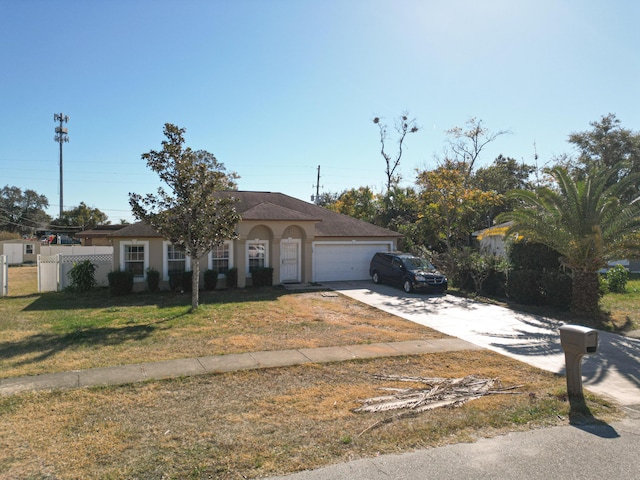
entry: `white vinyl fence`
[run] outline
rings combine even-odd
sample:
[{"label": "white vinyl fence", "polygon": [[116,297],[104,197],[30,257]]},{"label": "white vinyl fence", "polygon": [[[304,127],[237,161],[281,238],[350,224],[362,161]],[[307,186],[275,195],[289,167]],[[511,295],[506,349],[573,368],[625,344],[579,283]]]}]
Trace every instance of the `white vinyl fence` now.
[{"label": "white vinyl fence", "polygon": [[38,292],[62,291],[71,284],[67,273],[73,268],[74,264],[88,260],[96,266],[95,277],[98,286],[108,286],[108,273],[112,270],[113,254],[95,254],[69,255],[58,254],[48,256],[42,255],[38,255]]},{"label": "white vinyl fence", "polygon": [[8,294],[8,270],[7,257],[4,255],[0,255],[0,297],[7,296]]},{"label": "white vinyl fence", "polygon": [[40,246],[40,254],[46,256],[52,256],[57,254],[70,255],[83,255],[106,254],[113,254],[113,246],[92,246],[70,245],[57,245],[44,245]]}]

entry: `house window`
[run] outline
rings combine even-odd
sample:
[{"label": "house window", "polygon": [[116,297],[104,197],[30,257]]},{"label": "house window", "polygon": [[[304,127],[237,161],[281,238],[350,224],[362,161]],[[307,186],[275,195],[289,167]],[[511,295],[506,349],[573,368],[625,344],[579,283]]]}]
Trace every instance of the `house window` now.
[{"label": "house window", "polygon": [[24,254],[27,255],[33,255],[34,253],[34,245],[32,244],[25,244],[24,247]]},{"label": "house window", "polygon": [[256,240],[247,242],[247,251],[248,259],[247,263],[248,267],[248,274],[252,273],[256,268],[268,267],[268,241]]},{"label": "house window", "polygon": [[213,248],[209,255],[209,268],[215,270],[220,274],[225,274],[229,269],[233,267],[232,254],[232,245],[230,241],[225,241],[223,245],[220,245]]},{"label": "house window", "polygon": [[190,259],[185,252],[167,241],[163,242],[163,278],[165,281],[169,281],[171,276],[176,274],[180,274],[186,271],[189,271],[191,267],[190,263]]},{"label": "house window", "polygon": [[120,269],[124,271],[131,271],[134,275],[134,281],[139,282],[144,280],[146,270],[149,265],[149,241],[124,241],[120,243]]},{"label": "house window", "polygon": [[174,245],[170,244],[167,248],[167,253],[168,271],[169,275],[176,273],[183,273],[186,268],[186,256],[184,252],[180,250]]},{"label": "house window", "polygon": [[125,245],[125,257],[124,262],[125,266],[125,270],[130,271],[134,274],[134,277],[144,277],[145,253],[145,245]]}]

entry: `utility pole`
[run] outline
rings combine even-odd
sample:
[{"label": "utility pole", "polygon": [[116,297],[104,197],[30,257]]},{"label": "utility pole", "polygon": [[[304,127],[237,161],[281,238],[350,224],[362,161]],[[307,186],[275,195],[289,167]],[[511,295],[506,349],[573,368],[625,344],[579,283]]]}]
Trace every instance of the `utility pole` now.
[{"label": "utility pole", "polygon": [[317,178],[316,185],[313,186],[316,188],[316,191],[315,198],[312,194],[311,198],[312,202],[313,202],[317,205],[320,201],[319,193],[320,185],[320,165],[318,165],[317,170]]},{"label": "utility pole", "polygon": [[59,142],[59,158],[60,180],[60,218],[62,218],[63,212],[63,143],[69,141],[68,134],[68,129],[62,125],[69,121],[69,117],[62,113],[58,114],[54,114],[54,121],[60,123],[55,129],[54,141]]}]

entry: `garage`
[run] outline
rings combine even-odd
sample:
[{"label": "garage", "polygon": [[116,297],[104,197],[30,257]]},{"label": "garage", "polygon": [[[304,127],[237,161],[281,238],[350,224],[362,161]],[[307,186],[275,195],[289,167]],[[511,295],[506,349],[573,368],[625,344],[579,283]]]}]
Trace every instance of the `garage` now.
[{"label": "garage", "polygon": [[353,241],[349,242],[313,242],[313,281],[319,282],[327,281],[369,280],[369,263],[375,253],[381,251],[389,251],[393,249],[393,241]]}]

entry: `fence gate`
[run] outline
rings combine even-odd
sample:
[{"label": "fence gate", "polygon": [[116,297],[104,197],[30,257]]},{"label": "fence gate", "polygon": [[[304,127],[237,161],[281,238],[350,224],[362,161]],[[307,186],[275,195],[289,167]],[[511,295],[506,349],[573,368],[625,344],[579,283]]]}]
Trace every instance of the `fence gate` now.
[{"label": "fence gate", "polygon": [[8,294],[8,270],[7,257],[4,255],[0,255],[0,297],[7,296]]},{"label": "fence gate", "polygon": [[46,256],[42,255],[38,255],[37,259],[38,285],[38,292],[40,293],[45,292],[58,291],[59,287],[59,267],[58,269],[59,262],[58,255]]}]

